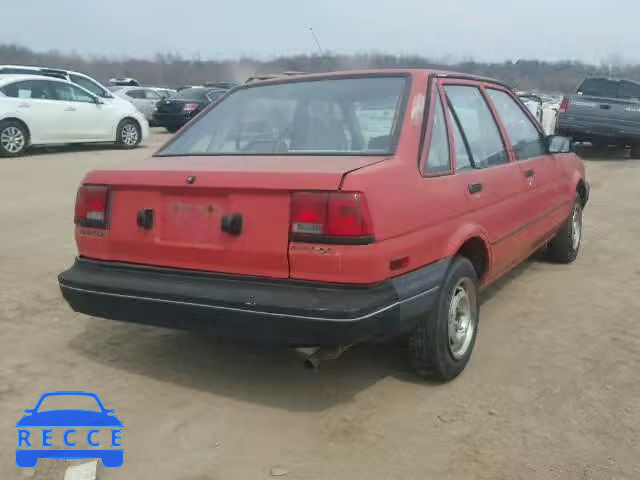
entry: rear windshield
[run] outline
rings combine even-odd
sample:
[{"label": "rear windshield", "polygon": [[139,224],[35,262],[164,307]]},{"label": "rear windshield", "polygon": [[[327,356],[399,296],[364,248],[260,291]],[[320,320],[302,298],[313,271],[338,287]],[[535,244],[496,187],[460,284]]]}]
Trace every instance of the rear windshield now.
[{"label": "rear windshield", "polygon": [[640,99],[640,84],[626,80],[617,80],[601,78],[590,78],[583,81],[576,93],[584,95],[602,97],[628,99]]},{"label": "rear windshield", "polygon": [[187,99],[200,100],[206,98],[207,93],[211,91],[211,89],[203,88],[188,88],[179,91],[172,95],[172,98],[189,100]]},{"label": "rear windshield", "polygon": [[394,149],[397,132],[402,119],[402,106],[409,80],[405,77],[390,76],[291,82],[273,85],[258,85],[239,89],[229,95],[190,128],[159,152],[159,155],[210,155],[233,154],[257,155],[316,154],[388,154]]}]

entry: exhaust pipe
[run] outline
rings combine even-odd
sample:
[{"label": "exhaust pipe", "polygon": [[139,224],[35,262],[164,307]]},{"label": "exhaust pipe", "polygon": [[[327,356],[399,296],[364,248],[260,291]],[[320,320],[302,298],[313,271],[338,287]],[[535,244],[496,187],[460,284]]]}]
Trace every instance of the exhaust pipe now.
[{"label": "exhaust pipe", "polygon": [[334,360],[339,357],[351,347],[351,344],[346,346],[328,347],[318,347],[312,350],[312,352],[304,359],[304,366],[315,371],[319,370],[321,362],[329,360]]}]

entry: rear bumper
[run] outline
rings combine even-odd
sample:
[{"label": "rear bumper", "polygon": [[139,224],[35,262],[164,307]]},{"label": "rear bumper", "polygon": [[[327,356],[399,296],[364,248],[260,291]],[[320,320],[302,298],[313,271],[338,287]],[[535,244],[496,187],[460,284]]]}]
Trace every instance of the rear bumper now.
[{"label": "rear bumper", "polygon": [[163,113],[155,112],[153,115],[153,120],[156,125],[163,127],[180,127],[184,125],[190,121],[195,115],[190,113]]},{"label": "rear bumper", "polygon": [[560,114],[558,121],[558,133],[574,137],[578,140],[601,139],[616,139],[626,141],[640,141],[640,127],[636,129],[625,125],[617,125],[610,123],[603,123],[607,120],[598,121],[594,121],[588,118],[564,114]]},{"label": "rear bumper", "polygon": [[416,318],[433,308],[450,261],[446,259],[396,278],[373,285],[359,286],[244,277],[78,259],[72,267],[58,276],[62,296],[76,312],[103,318],[172,328],[207,330],[224,336],[255,341],[302,346],[319,345],[343,345],[396,337],[410,329]]}]

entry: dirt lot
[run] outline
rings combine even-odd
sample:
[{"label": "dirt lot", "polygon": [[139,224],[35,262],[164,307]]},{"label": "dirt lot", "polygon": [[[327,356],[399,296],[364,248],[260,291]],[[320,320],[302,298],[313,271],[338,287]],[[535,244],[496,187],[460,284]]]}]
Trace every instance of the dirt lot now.
[{"label": "dirt lot", "polygon": [[99,148],[47,151],[25,158],[0,161],[0,426],[0,478],[61,478],[64,461],[41,461],[34,471],[20,471],[13,462],[17,439],[15,423],[45,390],[93,390],[124,422],[125,465],[105,472],[108,479],[268,479],[272,466],[287,470],[289,479],[640,479],[640,259],[638,255],[640,176],[640,161],[624,160],[622,151],[586,151],[588,175],[592,185],[592,201],[585,213],[585,240],[577,263],[559,267],[534,258],[483,297],[482,318],[476,351],[466,372],[450,385],[438,386],[418,382],[406,368],[397,349],[382,346],[354,349],[316,374],[303,369],[299,352],[226,343],[193,334],[92,319],[73,313],[60,298],[55,275],[71,264],[75,251],[72,235],[72,213],[76,187],[85,172],[95,167],[118,166],[148,155],[167,136],[156,132],[149,147],[127,152]]}]

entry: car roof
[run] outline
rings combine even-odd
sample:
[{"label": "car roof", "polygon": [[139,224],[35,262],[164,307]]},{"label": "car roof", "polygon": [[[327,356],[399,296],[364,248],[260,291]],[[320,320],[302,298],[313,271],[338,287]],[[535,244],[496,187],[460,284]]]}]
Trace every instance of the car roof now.
[{"label": "car roof", "polygon": [[72,73],[76,73],[81,74],[78,72],[74,72],[69,70],[54,68],[37,66],[21,65],[11,65],[1,64],[0,69],[4,68],[8,68],[38,71],[46,71],[54,73],[65,74]]},{"label": "car roof", "polygon": [[290,83],[307,80],[352,77],[398,75],[408,75],[413,77],[420,75],[436,76],[442,78],[455,78],[499,84],[509,88],[505,83],[496,79],[465,73],[452,71],[433,69],[369,69],[363,70],[340,71],[289,75],[284,74],[280,75],[276,75],[271,78],[260,80],[256,80],[250,83],[242,85],[242,87],[250,87],[256,85],[279,83]]},{"label": "car roof", "polygon": [[113,88],[117,89],[112,91],[124,92],[132,90],[151,90],[151,88],[150,87],[140,86],[112,86],[109,88]]},{"label": "car roof", "polygon": [[[1,73],[2,68],[12,69],[12,68],[16,69],[31,70],[35,72],[41,71],[46,72],[53,74],[64,75],[75,75],[83,77],[95,81],[97,81],[90,76],[81,72],[70,70],[56,68],[36,66],[18,65],[12,65],[2,64],[0,67],[0,74],[5,75]],[[21,75],[19,74],[7,74],[10,75]],[[54,77],[49,76],[50,79]],[[28,75],[27,73],[22,75]]]},{"label": "car roof", "polygon": [[69,83],[68,81],[60,78],[42,75],[13,74],[4,74],[0,73],[0,85],[4,86],[5,85],[18,81],[31,80],[42,80],[55,81],[63,83]]},{"label": "car roof", "polygon": [[621,78],[608,76],[604,76],[592,75],[593,76],[588,76],[583,80],[605,80],[615,82],[629,82],[640,85],[639,81],[627,78]]}]

